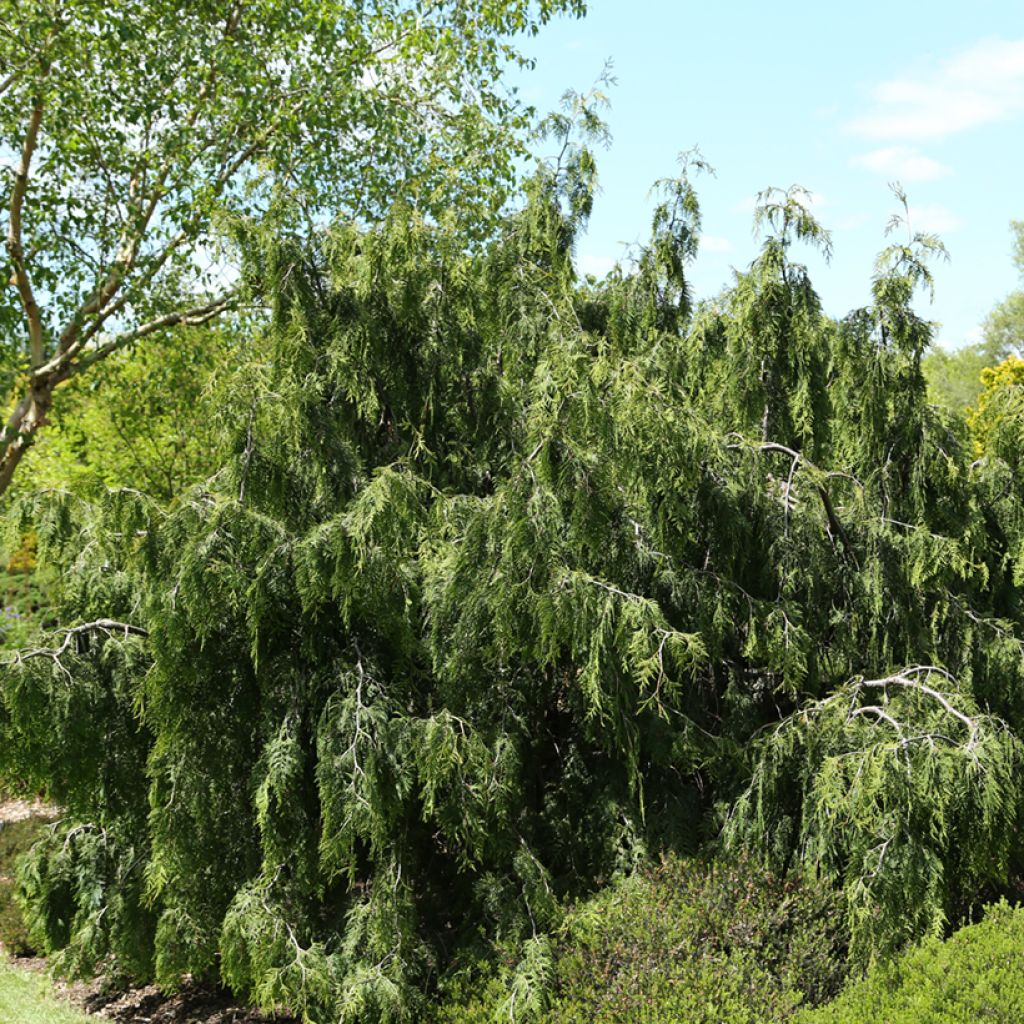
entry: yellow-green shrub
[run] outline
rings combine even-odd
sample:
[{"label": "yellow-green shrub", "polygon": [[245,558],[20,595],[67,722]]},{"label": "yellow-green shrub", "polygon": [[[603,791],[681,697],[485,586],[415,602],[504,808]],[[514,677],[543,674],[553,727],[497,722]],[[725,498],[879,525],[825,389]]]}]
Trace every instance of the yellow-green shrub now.
[{"label": "yellow-green shrub", "polygon": [[961,929],[946,941],[929,940],[893,961],[876,965],[864,979],[849,986],[842,996],[832,1003],[798,1017],[799,1024],[979,1024],[1012,1024],[1024,1020],[1024,908],[1013,909],[1004,902],[990,907],[981,923]]}]

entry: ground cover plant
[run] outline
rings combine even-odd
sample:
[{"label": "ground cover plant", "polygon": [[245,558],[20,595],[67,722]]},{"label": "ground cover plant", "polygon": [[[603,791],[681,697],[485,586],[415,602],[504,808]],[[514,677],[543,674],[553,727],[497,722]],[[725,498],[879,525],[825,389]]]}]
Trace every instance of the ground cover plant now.
[{"label": "ground cover plant", "polygon": [[[662,186],[649,243],[601,282],[578,280],[571,251],[593,204],[595,162],[574,131],[600,132],[587,100],[547,123],[563,156],[530,179],[522,201],[484,241],[399,203],[376,225],[340,221],[308,237],[248,224],[244,288],[272,311],[258,355],[222,386],[235,423],[215,474],[167,504],[134,490],[28,497],[7,520],[12,539],[36,532],[41,559],[62,569],[58,629],[6,665],[0,710],[0,770],[51,794],[68,816],[21,866],[20,885],[30,937],[65,969],[89,973],[102,964],[135,979],[219,978],[264,1009],[286,1008],[315,1022],[419,1020],[453,969],[506,950],[503,1007],[516,1020],[562,1005],[568,1019],[614,1011],[615,993],[596,990],[601,935],[566,909],[616,879],[605,906],[631,944],[643,923],[616,895],[649,885],[637,871],[663,854],[724,848],[764,859],[770,874],[754,884],[751,949],[772,950],[756,892],[784,893],[794,871],[834,895],[854,968],[958,921],[981,895],[1009,888],[1020,871],[1024,676],[1019,589],[1024,553],[1016,419],[989,402],[983,453],[964,420],[929,404],[921,363],[931,331],[912,306],[939,243],[926,235],[895,235],[873,271],[873,304],[838,321],[825,316],[798,253],[831,245],[798,189],[765,192],[758,207],[761,253],[722,295],[696,303],[686,277],[699,246],[698,157]],[[833,991],[813,963],[804,974],[791,946],[769,953],[780,966],[770,982],[736,942],[736,991],[726,1011],[742,1021],[741,990],[780,1014]],[[713,964],[683,958],[680,990],[649,993],[680,1013]],[[556,945],[563,926],[580,941],[574,952]],[[563,994],[554,984],[559,968],[577,981]]]},{"label": "ground cover plant", "polygon": [[[750,863],[708,863],[670,857],[654,868],[633,874],[573,908],[551,941],[552,972],[543,1003],[532,1010],[551,1024],[687,1021],[691,1024],[736,1024],[787,1020],[801,1005],[816,1005],[838,993],[846,973],[846,934],[836,892],[827,885],[780,879]],[[446,986],[444,1007],[437,1016],[438,1024],[476,1024],[520,1015],[527,1007],[516,1004],[531,993],[510,988],[501,976],[501,958],[452,972]]]}]

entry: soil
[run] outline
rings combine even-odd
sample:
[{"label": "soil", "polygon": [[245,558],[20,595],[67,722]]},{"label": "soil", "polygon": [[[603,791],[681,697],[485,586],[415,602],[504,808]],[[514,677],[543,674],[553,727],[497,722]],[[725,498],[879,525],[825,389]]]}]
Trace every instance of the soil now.
[{"label": "soil", "polygon": [[[117,992],[107,991],[100,982],[69,982],[55,981],[54,987],[58,995],[98,1021],[111,1021],[120,1024],[299,1024],[294,1017],[266,1015],[238,1005],[227,991],[189,983],[180,992],[172,994],[162,993],[154,985]],[[20,958],[7,961],[18,969],[42,972],[46,970],[46,961],[40,958]]]},{"label": "soil", "polygon": [[161,992],[153,986],[130,990],[124,993],[102,994],[96,991],[76,994],[73,985],[68,994],[84,1011],[99,1018],[124,1024],[269,1024],[297,1024],[294,1018],[267,1016],[239,1006],[233,1001],[228,993],[200,986],[189,986],[179,993],[170,995]]},{"label": "soil", "polygon": [[12,823],[35,817],[39,817],[49,821],[54,819],[57,814],[56,809],[38,799],[30,801],[18,799],[6,799],[0,796],[0,823]]}]

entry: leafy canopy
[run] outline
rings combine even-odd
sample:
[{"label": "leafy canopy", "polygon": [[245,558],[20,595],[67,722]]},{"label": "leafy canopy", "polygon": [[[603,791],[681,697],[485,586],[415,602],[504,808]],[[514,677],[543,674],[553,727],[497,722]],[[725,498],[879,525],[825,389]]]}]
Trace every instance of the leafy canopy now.
[{"label": "leafy canopy", "polygon": [[400,196],[435,214],[457,210],[468,222],[486,224],[511,178],[526,114],[499,81],[505,66],[525,61],[507,40],[516,33],[533,32],[559,10],[583,14],[583,0],[368,0],[364,2],[247,0],[117,0],[2,0],[0,15],[0,149],[10,169],[0,184],[9,286],[0,297],[0,379],[11,398],[0,453],[0,493],[7,488],[22,454],[46,419],[56,386],[111,354],[169,326],[207,321],[237,301],[222,232],[238,216],[265,216],[283,194],[297,201],[306,220],[333,213],[374,216]]}]

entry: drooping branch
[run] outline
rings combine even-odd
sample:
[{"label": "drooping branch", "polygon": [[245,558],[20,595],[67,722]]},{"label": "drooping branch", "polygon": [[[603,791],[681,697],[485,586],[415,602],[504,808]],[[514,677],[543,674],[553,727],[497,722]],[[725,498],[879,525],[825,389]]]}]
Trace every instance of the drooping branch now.
[{"label": "drooping branch", "polygon": [[[896,735],[898,748],[904,748],[913,742],[932,742],[941,741],[952,746],[958,745],[948,734],[930,730],[920,733],[911,733],[906,722],[901,722],[888,705],[890,689],[913,692],[936,702],[946,714],[961,724],[967,731],[967,739],[963,746],[967,753],[974,753],[983,724],[982,720],[973,718],[955,706],[949,695],[928,684],[933,675],[952,683],[954,679],[946,669],[931,665],[915,665],[879,679],[855,678],[829,696],[797,712],[777,725],[776,729],[784,729],[798,721],[805,722],[844,704],[850,706],[844,717],[847,723],[866,716],[892,727]],[[882,705],[857,703],[864,691],[883,691],[885,699]]]},{"label": "drooping branch", "polygon": [[736,431],[726,435],[733,440],[724,447],[729,450],[747,449],[767,453],[780,453],[786,455],[791,461],[782,496],[785,513],[786,532],[788,537],[790,511],[796,505],[792,490],[797,468],[802,465],[817,477],[816,490],[828,523],[827,532],[834,546],[836,539],[842,542],[843,549],[859,568],[859,562],[847,532],[836,512],[826,481],[836,477],[848,479],[861,486],[860,482],[850,473],[825,472],[805,457],[802,452],[773,441],[752,442]]},{"label": "drooping branch", "polygon": [[77,639],[93,633],[101,633],[108,637],[119,635],[126,639],[130,636],[149,637],[149,632],[145,628],[132,624],[104,618],[59,631],[58,635],[64,637],[60,645],[54,648],[34,648],[16,652],[11,659],[4,662],[5,667],[12,667],[31,659],[46,658],[58,663],[61,657],[68,652]]},{"label": "drooping branch", "polygon": [[948,681],[952,678],[947,671],[936,666],[915,666],[878,680],[860,680],[854,683],[854,689],[880,689],[886,692],[890,687],[913,691],[930,698],[938,703],[946,713],[959,721],[968,731],[969,737],[966,749],[970,752],[975,746],[979,728],[979,723],[962,712],[953,705],[945,694],[921,681],[920,676],[929,679],[933,674],[940,676]]}]

